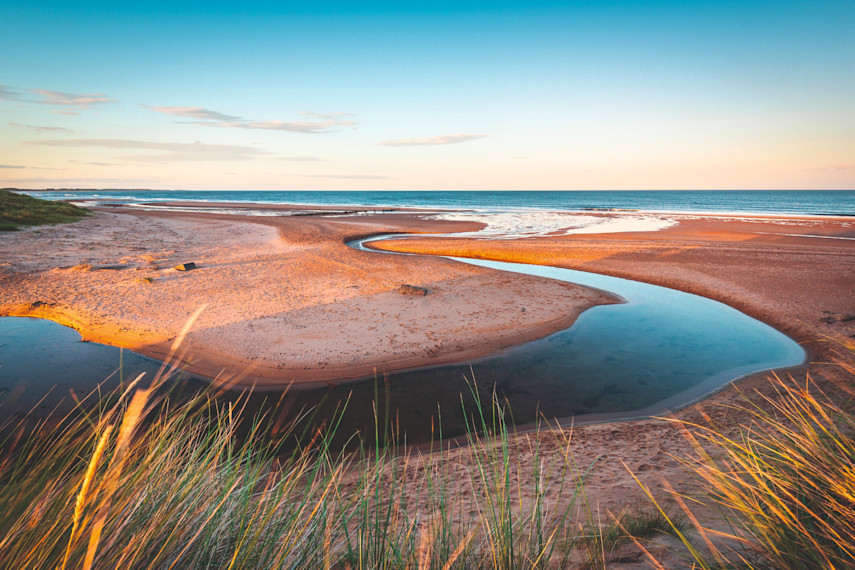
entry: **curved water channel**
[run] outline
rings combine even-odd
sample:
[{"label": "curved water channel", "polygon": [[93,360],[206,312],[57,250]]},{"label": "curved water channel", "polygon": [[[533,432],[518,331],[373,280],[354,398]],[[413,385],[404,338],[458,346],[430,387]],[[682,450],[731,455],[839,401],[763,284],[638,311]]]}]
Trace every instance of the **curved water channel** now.
[{"label": "curved water channel", "polygon": [[[625,303],[590,308],[570,328],[480,360],[393,373],[380,377],[312,390],[252,394],[252,406],[260,408],[275,401],[281,413],[296,414],[299,410],[318,409],[314,422],[333,415],[342,401],[349,400],[339,428],[343,438],[357,432],[372,434],[376,408],[410,444],[436,438],[441,425],[443,437],[458,435],[465,429],[463,406],[471,409],[475,396],[487,403],[494,393],[507,403],[518,426],[542,418],[581,422],[625,419],[661,414],[701,399],[737,379],[757,372],[799,365],[805,361],[805,352],[796,342],[776,330],[724,304],[684,292],[618,278],[554,267],[458,258],[450,258],[463,263],[561,280],[604,290],[623,298]],[[80,341],[76,332],[55,323],[24,318],[4,318],[0,320],[0,392],[6,392],[7,404],[0,404],[0,414],[7,416],[12,407],[30,410],[51,386],[57,394],[85,394],[118,365],[120,349]],[[153,374],[159,363],[124,350],[124,377],[131,377],[143,370]],[[391,254],[365,248],[363,239],[350,245],[380,256]],[[105,388],[118,382],[115,374]],[[50,408],[55,404],[47,400],[41,407]]]}]

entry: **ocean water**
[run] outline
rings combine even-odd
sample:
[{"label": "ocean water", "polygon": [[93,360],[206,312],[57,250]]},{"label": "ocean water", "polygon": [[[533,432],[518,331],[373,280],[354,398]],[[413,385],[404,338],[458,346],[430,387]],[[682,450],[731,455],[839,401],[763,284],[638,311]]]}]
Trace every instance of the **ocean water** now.
[{"label": "ocean water", "polygon": [[274,191],[96,190],[27,191],[27,193],[40,198],[72,200],[91,199],[110,202],[137,203],[182,200],[213,202],[253,202],[283,204],[395,207],[415,207],[445,209],[470,209],[482,212],[498,212],[512,210],[580,211],[606,209],[658,212],[678,212],[855,216],[855,190],[839,191],[754,190],[750,191],[450,191]]}]

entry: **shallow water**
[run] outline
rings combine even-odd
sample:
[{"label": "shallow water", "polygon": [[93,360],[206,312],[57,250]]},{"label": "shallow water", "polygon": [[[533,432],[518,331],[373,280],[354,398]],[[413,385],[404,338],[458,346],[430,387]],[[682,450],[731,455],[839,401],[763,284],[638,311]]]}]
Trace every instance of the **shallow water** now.
[{"label": "shallow water", "polygon": [[153,377],[161,363],[135,353],[110,346],[82,341],[77,331],[50,321],[30,318],[0,317],[0,423],[11,416],[29,413],[37,417],[44,417],[56,408],[56,413],[65,413],[74,406],[74,395],[81,399],[101,385],[103,392],[116,388],[123,379],[132,379],[144,372]]},{"label": "shallow water", "polygon": [[[333,415],[340,402],[348,400],[347,411],[338,432],[343,439],[358,431],[372,438],[375,408],[384,424],[394,423],[410,444],[435,439],[441,427],[443,436],[459,435],[465,430],[464,406],[471,410],[475,397],[487,404],[494,393],[509,407],[517,424],[529,423],[540,417],[589,421],[622,419],[663,413],[699,399],[748,374],[802,364],[806,354],[798,344],[776,330],[725,305],[695,295],[623,279],[558,268],[477,260],[457,261],[563,280],[612,292],[627,300],[623,304],[600,306],[585,311],[571,328],[478,361],[389,374],[381,377],[311,391],[254,393],[251,408],[266,409],[275,401],[279,412],[292,417],[303,409],[318,409],[317,423]],[[0,386],[11,398],[0,410],[5,417],[13,410],[29,410],[55,384],[53,397],[41,405],[42,412],[71,389],[83,395],[117,369],[120,349],[80,341],[76,332],[51,322],[31,319],[5,318],[0,320]],[[158,363],[124,350],[124,377],[129,378],[145,370],[153,375]],[[114,374],[109,383],[115,385],[119,377]]]}]

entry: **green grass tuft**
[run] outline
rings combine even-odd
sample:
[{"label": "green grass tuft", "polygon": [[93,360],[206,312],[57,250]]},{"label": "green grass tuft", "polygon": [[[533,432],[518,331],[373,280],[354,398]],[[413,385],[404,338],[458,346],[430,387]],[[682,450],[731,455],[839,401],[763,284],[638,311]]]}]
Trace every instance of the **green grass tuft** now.
[{"label": "green grass tuft", "polygon": [[[731,407],[737,416],[748,418],[737,426],[718,424],[706,415],[706,424],[678,423],[688,428],[685,433],[695,450],[695,455],[683,462],[698,478],[710,501],[719,507],[731,526],[732,533],[723,533],[703,527],[685,504],[691,498],[672,493],[705,543],[705,549],[697,549],[675,525],[673,529],[691,555],[693,568],[783,568],[795,570],[822,568],[855,568],[855,403],[850,396],[834,398],[822,392],[809,375],[802,381],[772,376],[773,394],[769,396],[758,392],[754,397],[743,396],[744,404]],[[848,373],[854,372],[855,343],[844,340],[837,364]],[[721,547],[714,542],[717,536],[739,546]],[[642,485],[642,489],[668,519],[648,489]]]},{"label": "green grass tuft", "polygon": [[[429,454],[385,446],[389,414],[379,411],[373,447],[346,453],[332,448],[335,420],[287,453],[270,439],[267,418],[244,418],[241,402],[223,405],[207,394],[183,400],[157,389],[165,382],[159,378],[146,390],[133,383],[122,393],[110,394],[76,416],[31,426],[24,421],[0,437],[0,568],[207,568],[442,569],[461,568],[544,569],[569,567],[573,560],[589,568],[608,567],[626,556],[664,567],[644,539],[663,533],[677,537],[695,568],[849,568],[855,566],[855,418],[850,407],[837,405],[808,384],[795,385],[776,380],[779,393],[760,407],[749,402],[742,408],[754,421],[741,427],[693,425],[698,454],[686,464],[701,477],[707,492],[731,515],[733,534],[703,528],[679,495],[663,482],[686,516],[668,515],[643,485],[656,510],[627,510],[602,521],[585,496],[584,481],[593,466],[577,467],[571,452],[571,432],[545,429],[527,437],[515,437],[508,406],[494,397],[490,405],[468,410],[468,445],[453,450],[437,442]],[[721,537],[746,547],[722,551]],[[285,428],[283,438],[302,427],[295,423]]]},{"label": "green grass tuft", "polygon": [[20,229],[20,226],[28,226],[74,222],[91,214],[88,210],[68,203],[38,199],[27,195],[0,189],[0,231],[14,231]]},{"label": "green grass tuft", "polygon": [[731,437],[722,426],[707,427],[700,435],[699,458],[693,467],[711,491],[712,498],[726,510],[735,526],[744,530],[759,546],[776,567],[798,569],[855,567],[855,423],[855,415],[839,406],[809,382],[803,385],[780,381],[775,399],[767,398],[767,409],[749,404],[741,409],[751,415],[753,422]]}]

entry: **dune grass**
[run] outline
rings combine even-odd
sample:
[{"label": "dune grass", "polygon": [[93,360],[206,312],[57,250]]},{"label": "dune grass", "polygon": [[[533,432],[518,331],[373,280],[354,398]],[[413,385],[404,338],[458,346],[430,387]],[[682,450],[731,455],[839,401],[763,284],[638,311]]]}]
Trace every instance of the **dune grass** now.
[{"label": "dune grass", "polygon": [[[682,460],[688,471],[699,479],[704,492],[702,497],[684,497],[672,492],[703,543],[702,547],[688,537],[660,507],[660,513],[683,543],[693,568],[735,568],[834,569],[855,568],[855,400],[850,396],[831,397],[823,392],[808,375],[800,381],[772,375],[772,394],[742,395],[744,404],[730,407],[734,417],[748,418],[736,426],[717,423],[704,413],[705,422],[693,424],[676,420],[694,449],[694,455]],[[701,501],[717,506],[730,527],[730,533],[703,526],[694,516],[688,504]],[[837,365],[855,378],[855,342],[843,341]],[[659,504],[649,490],[639,483],[655,506]]]},{"label": "dune grass", "polygon": [[[697,455],[689,465],[705,484],[713,501],[721,506],[741,541],[777,569],[855,568],[855,420],[850,401],[838,405],[808,379],[801,383],[776,379],[776,397],[760,397],[765,405],[747,400],[738,410],[749,415],[752,420],[734,433],[727,427],[710,421],[699,429],[693,442]],[[728,557],[713,550],[714,557],[722,561]],[[740,556],[742,563],[751,564],[751,556]]]},{"label": "dune grass", "polygon": [[25,194],[21,194],[4,189],[0,189],[0,231],[14,231],[26,226],[74,222],[90,214],[88,210],[68,203],[38,199]]},{"label": "dune grass", "polygon": [[[645,554],[651,567],[665,567],[646,547],[643,538],[667,532],[683,541],[687,565],[702,568],[848,568],[855,564],[855,420],[851,409],[833,402],[807,382],[800,384],[775,379],[779,392],[762,406],[748,401],[739,409],[753,420],[744,426],[692,425],[686,431],[697,452],[685,465],[702,480],[706,492],[723,510],[734,529],[726,536],[742,546],[726,552],[718,540],[724,535],[703,527],[688,508],[678,517],[653,503],[601,520],[587,500],[584,483],[591,466],[577,466],[571,451],[572,431],[542,429],[533,437],[515,437],[506,403],[494,398],[493,405],[470,410],[466,445],[453,450],[440,440],[426,453],[385,447],[384,420],[378,420],[373,446],[346,453],[331,447],[335,427],[307,434],[289,451],[279,445],[300,427],[294,423],[271,441],[266,417],[248,417],[239,403],[223,404],[206,394],[182,400],[161,389],[165,375],[143,389],[141,379],[72,416],[31,426],[21,422],[0,443],[0,568],[503,568],[610,567],[609,551],[629,543]],[[545,437],[556,439],[550,454],[540,450]],[[681,505],[699,499],[674,495]]]},{"label": "dune grass", "polygon": [[[246,418],[239,404],[223,405],[204,395],[182,402],[158,391],[158,383],[144,390],[137,381],[123,392],[103,399],[95,411],[76,418],[7,430],[0,467],[0,568],[547,568],[568,555],[568,517],[578,498],[582,482],[567,452],[557,462],[540,458],[536,443],[527,450],[535,456],[534,467],[521,468],[502,406],[472,411],[468,446],[457,450],[437,449],[430,453],[403,452],[383,446],[378,430],[375,447],[344,455],[330,448],[331,432],[316,432],[301,446],[287,452],[268,438],[265,418]],[[569,451],[569,436],[556,432],[556,436]]]}]

